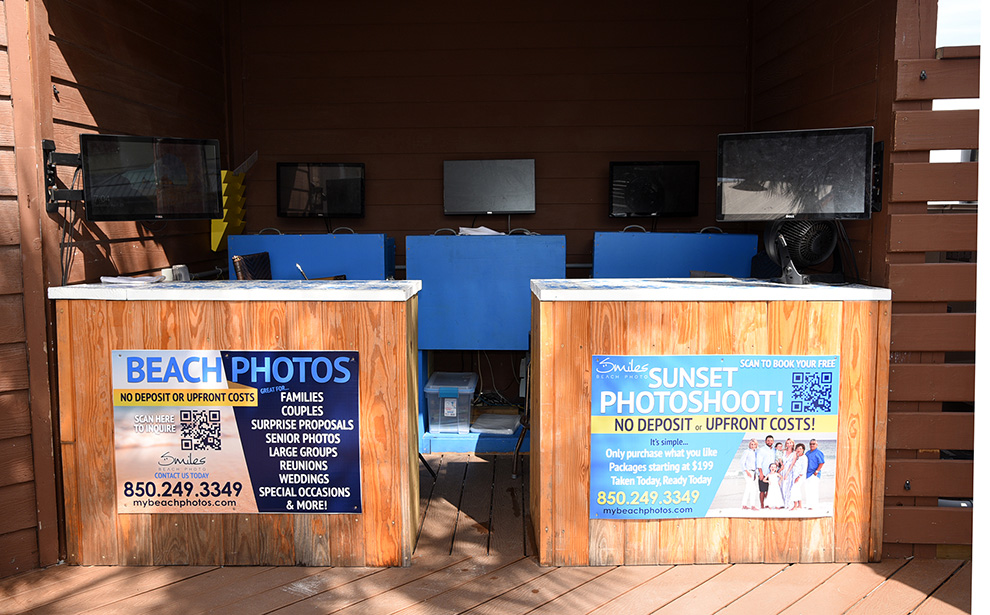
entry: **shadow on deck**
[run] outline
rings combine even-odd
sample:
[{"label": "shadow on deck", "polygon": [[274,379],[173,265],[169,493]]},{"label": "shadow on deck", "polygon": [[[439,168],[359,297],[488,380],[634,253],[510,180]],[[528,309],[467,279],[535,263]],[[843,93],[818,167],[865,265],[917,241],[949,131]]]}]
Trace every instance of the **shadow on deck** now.
[{"label": "shadow on deck", "polygon": [[971,562],[958,560],[890,560],[869,564],[726,564],[605,567],[540,567],[533,556],[533,539],[528,518],[526,472],[513,479],[511,455],[431,454],[426,459],[437,472],[437,481],[421,466],[421,532],[410,568],[224,567],[205,566],[115,567],[56,566],[0,580],[0,614],[27,613],[48,614],[233,613],[237,615],[315,613],[419,614],[462,613],[503,615],[528,613],[633,615],[651,613],[731,614],[812,613],[819,615],[834,613],[911,613],[927,615],[971,612]]}]

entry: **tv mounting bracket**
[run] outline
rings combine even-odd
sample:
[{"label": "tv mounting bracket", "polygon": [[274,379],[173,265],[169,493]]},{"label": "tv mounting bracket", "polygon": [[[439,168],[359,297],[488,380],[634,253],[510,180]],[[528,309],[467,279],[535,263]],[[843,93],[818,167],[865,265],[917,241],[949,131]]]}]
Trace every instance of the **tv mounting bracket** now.
[{"label": "tv mounting bracket", "polygon": [[81,158],[79,154],[57,153],[54,141],[46,139],[41,141],[44,154],[46,198],[46,212],[51,213],[56,213],[60,203],[76,200],[83,200],[83,190],[57,189],[57,166],[68,166],[77,168],[81,167]]}]

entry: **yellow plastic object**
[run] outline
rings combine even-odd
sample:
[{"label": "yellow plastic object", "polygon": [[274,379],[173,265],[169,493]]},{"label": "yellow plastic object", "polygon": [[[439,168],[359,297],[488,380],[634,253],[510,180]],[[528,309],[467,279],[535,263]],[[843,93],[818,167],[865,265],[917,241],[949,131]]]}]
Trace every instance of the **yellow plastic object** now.
[{"label": "yellow plastic object", "polygon": [[227,237],[232,234],[242,234],[246,224],[244,207],[245,203],[243,182],[245,173],[236,174],[229,171],[221,171],[223,203],[223,218],[211,220],[211,247],[214,252],[226,249],[227,245]]}]

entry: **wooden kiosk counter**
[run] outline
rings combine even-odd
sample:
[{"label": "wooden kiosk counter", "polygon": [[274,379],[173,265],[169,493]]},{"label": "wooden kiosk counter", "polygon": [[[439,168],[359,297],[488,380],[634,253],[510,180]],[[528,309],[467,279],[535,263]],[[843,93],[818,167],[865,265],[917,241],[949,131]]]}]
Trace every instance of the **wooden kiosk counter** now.
[{"label": "wooden kiosk counter", "polygon": [[[773,283],[724,279],[631,280],[533,280],[533,377],[530,508],[540,564],[552,566],[737,562],[862,562],[880,559],[891,291],[861,286],[786,286]],[[746,475],[765,459],[791,472],[769,477],[765,503]],[[793,453],[778,453],[764,443],[768,434],[777,441],[794,440]],[[818,469],[811,440],[825,459],[819,471],[808,477],[805,462]]]},{"label": "wooden kiosk counter", "polygon": [[49,289],[57,310],[60,443],[64,475],[68,562],[89,565],[291,565],[400,566],[410,564],[418,519],[417,414],[417,296],[421,282],[224,281],[123,285],[81,285]]}]

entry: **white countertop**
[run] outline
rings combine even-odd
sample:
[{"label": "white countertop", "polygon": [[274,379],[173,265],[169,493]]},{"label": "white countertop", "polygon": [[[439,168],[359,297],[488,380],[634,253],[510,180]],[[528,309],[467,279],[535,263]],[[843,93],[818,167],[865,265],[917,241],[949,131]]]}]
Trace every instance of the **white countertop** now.
[{"label": "white countertop", "polygon": [[167,282],[144,284],[83,284],[49,288],[49,299],[62,299],[134,300],[139,301],[163,300],[214,301],[346,301],[369,302],[406,301],[421,290],[422,284],[420,280],[398,281],[377,281],[341,280],[337,281],[251,280],[212,280],[214,281]]},{"label": "white countertop", "polygon": [[890,301],[892,292],[888,289],[851,284],[845,285],[788,285],[762,280],[722,278],[630,279],[544,279],[531,281],[531,290],[540,301]]}]

